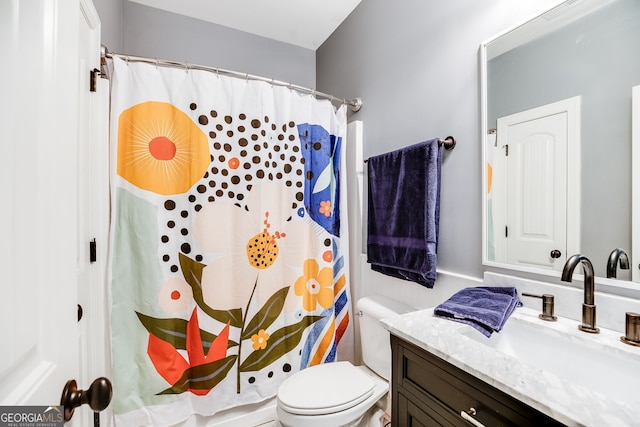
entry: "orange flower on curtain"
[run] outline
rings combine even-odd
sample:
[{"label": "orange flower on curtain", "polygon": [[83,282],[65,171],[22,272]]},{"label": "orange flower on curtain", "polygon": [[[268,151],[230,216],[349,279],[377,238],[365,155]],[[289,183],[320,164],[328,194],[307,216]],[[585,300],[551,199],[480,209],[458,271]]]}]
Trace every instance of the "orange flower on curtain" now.
[{"label": "orange flower on curtain", "polygon": [[264,329],[260,329],[258,333],[253,335],[251,338],[252,342],[252,346],[254,350],[263,350],[266,348],[269,337],[270,339],[270,334],[264,331]]},{"label": "orange flower on curtain", "polygon": [[320,269],[316,259],[307,259],[304,263],[303,276],[300,276],[295,283],[295,294],[303,297],[303,308],[307,311],[315,311],[318,304],[324,308],[329,308],[333,303],[334,292],[333,285],[333,273],[332,269],[327,267]]},{"label": "orange flower on curtain", "polygon": [[138,104],[122,112],[118,123],[117,173],[126,180],[142,189],[164,195],[179,194],[187,192],[205,173],[210,163],[210,154],[207,137],[191,119],[187,114],[168,103],[150,101]]},{"label": "orange flower on curtain", "polygon": [[332,210],[330,201],[321,201],[320,204],[319,212],[325,216],[327,217],[331,215]]},{"label": "orange flower on curtain", "polygon": [[[235,356],[227,357],[229,329],[229,323],[224,327],[219,335],[213,339],[207,352],[205,353],[198,320],[197,309],[194,309],[191,317],[186,326],[186,334],[184,346],[187,353],[186,359],[180,354],[174,345],[150,331],[147,352],[158,373],[169,383],[174,386],[159,394],[169,394],[187,391],[197,395],[205,395],[225,376],[235,360]],[[157,322],[157,319],[147,318],[153,321]],[[221,370],[225,375],[219,374]],[[154,329],[159,330],[160,326]]]}]

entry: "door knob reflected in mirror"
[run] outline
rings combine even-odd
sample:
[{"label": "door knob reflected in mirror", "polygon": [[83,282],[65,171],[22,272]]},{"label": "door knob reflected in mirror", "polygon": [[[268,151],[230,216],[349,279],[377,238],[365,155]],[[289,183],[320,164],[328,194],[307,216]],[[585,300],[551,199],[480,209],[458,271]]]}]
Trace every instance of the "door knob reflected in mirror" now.
[{"label": "door knob reflected in mirror", "polygon": [[110,403],[112,396],[112,386],[110,381],[104,377],[100,377],[93,381],[89,389],[85,391],[77,389],[77,384],[75,380],[71,380],[67,381],[62,393],[60,404],[64,406],[64,415],[65,423],[72,418],[75,408],[87,403],[94,412],[99,412],[105,409]]},{"label": "door knob reflected in mirror", "polygon": [[561,257],[561,252],[559,250],[555,249],[556,250],[552,250],[550,253],[551,258],[556,259]]}]

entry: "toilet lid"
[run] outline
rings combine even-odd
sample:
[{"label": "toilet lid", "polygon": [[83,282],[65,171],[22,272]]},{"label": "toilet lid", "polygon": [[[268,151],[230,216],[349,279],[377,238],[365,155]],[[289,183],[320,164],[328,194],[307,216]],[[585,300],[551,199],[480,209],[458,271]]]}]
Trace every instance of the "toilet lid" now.
[{"label": "toilet lid", "polygon": [[300,371],[283,382],[278,391],[278,399],[280,407],[290,413],[305,415],[314,415],[334,413],[348,409],[367,399],[373,392],[375,384],[363,371],[355,367],[349,362],[336,362],[318,365]]}]

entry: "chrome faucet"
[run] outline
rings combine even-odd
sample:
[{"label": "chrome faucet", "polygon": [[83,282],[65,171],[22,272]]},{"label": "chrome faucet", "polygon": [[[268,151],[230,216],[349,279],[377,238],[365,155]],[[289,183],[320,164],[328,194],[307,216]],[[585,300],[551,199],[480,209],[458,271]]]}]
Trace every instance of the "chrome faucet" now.
[{"label": "chrome faucet", "polygon": [[617,278],[617,271],[618,261],[621,269],[629,270],[630,266],[629,259],[627,253],[623,249],[617,248],[612,251],[609,256],[607,264],[607,278]]},{"label": "chrome faucet", "polygon": [[593,265],[585,255],[577,254],[570,257],[566,262],[563,269],[561,280],[567,282],[571,282],[574,269],[580,263],[582,264],[584,273],[584,300],[582,306],[582,323],[578,328],[584,332],[595,333],[599,333],[599,328],[596,327],[596,307],[594,301],[594,291],[595,289]]}]

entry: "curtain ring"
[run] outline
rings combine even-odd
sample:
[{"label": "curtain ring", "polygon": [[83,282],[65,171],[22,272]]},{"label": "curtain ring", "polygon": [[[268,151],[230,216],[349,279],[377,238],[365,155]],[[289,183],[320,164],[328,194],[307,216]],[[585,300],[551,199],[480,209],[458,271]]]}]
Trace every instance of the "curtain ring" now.
[{"label": "curtain ring", "polygon": [[316,95],[316,90],[314,89],[312,89],[311,93],[312,97],[314,97],[315,99]]},{"label": "curtain ring", "polygon": [[216,73],[218,80],[220,76],[219,69],[219,68],[216,68]]},{"label": "curtain ring", "polygon": [[156,56],[155,61],[155,65],[157,71],[159,63],[159,62]]},{"label": "curtain ring", "polygon": [[187,72],[189,72],[188,62],[185,61],[184,66],[185,64],[185,72],[189,73]]},{"label": "curtain ring", "polygon": [[125,58],[127,66],[129,65],[129,57],[128,54]]},{"label": "curtain ring", "polygon": [[273,77],[271,80],[271,88],[275,87],[274,86],[275,79]]}]

